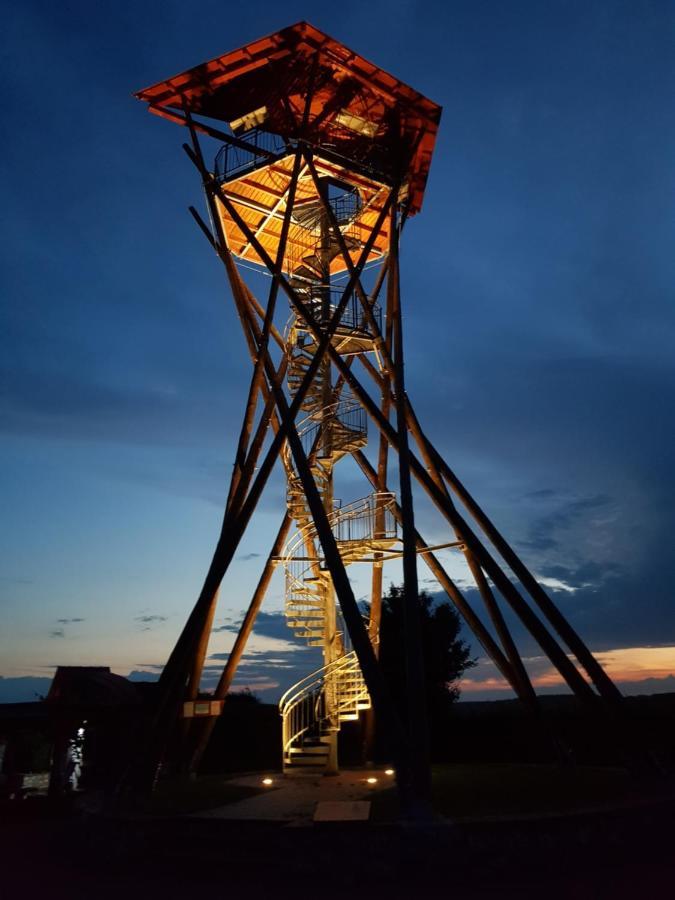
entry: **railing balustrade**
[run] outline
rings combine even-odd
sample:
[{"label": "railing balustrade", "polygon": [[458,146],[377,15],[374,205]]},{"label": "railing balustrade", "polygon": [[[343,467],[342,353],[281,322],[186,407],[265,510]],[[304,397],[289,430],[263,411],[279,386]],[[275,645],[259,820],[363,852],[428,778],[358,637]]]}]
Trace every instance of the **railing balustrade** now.
[{"label": "railing balustrade", "polygon": [[226,144],[222,146],[215,157],[214,172],[216,180],[220,183],[228,181],[235,175],[239,176],[248,170],[252,170],[259,165],[269,165],[269,157],[256,153],[255,149],[263,150],[278,156],[282,156],[288,148],[286,143],[282,137],[266,130],[255,128],[236,136],[238,140],[251,145],[250,151],[241,146]]},{"label": "railing balustrade", "polygon": [[325,700],[325,685],[330,682],[333,693],[332,714],[339,720],[340,716],[355,714],[370,700],[355,652],[351,651],[312,673],[289,689],[281,698],[279,708],[282,719],[282,735],[284,764],[292,748],[304,738],[319,739],[324,732],[337,724],[329,721]]},{"label": "railing balustrade", "polygon": [[[314,285],[304,292],[303,300],[314,322],[321,327],[327,327],[331,320],[342,298],[343,291],[339,288]],[[352,292],[342,313],[339,321],[338,332],[345,330],[364,336],[372,336],[359,299],[356,294]],[[376,303],[371,306],[371,311],[379,330],[382,331],[382,311],[380,305]]]}]

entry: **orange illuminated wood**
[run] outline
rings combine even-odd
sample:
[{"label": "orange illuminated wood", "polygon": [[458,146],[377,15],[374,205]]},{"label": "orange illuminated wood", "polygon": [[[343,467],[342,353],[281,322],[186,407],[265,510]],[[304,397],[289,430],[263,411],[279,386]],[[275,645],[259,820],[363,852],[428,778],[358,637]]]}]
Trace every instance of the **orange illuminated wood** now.
[{"label": "orange illuminated wood", "polygon": [[[223,184],[223,191],[272,258],[276,258],[286,204],[285,199],[290,182],[294,156],[290,155],[268,166],[264,166]],[[357,188],[362,205],[359,215],[346,232],[346,237],[354,243],[353,261],[357,256],[376,223],[386,195],[386,187],[374,181],[361,177],[334,163],[316,158],[317,168],[321,175],[339,179]],[[291,274],[301,266],[304,258],[312,255],[314,242],[307,228],[291,225],[284,262],[284,269]],[[218,207],[230,250],[237,256],[255,263],[260,263],[259,256],[220,203]],[[319,200],[318,193],[311,177],[306,172],[299,180],[296,193],[296,205]],[[388,247],[389,231],[385,224],[376,237],[368,261],[380,259]],[[331,263],[331,273],[336,274],[346,270],[346,263],[339,254]]]}]

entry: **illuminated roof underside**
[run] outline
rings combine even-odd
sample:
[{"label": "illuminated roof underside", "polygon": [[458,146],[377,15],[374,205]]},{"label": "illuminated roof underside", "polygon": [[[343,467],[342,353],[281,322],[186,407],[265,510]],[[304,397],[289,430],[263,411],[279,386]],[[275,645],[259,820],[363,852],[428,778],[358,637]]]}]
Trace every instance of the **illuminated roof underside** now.
[{"label": "illuminated roof underside", "polygon": [[[288,154],[276,162],[251,171],[222,185],[222,190],[273,260],[276,258],[294,157]],[[316,263],[315,249],[317,240],[316,231],[311,225],[311,213],[318,205],[318,196],[313,180],[304,166],[298,183],[283,267],[289,273],[298,274],[304,271],[309,278],[317,277],[319,272],[311,267]],[[314,159],[319,177],[336,178],[356,188],[360,197],[361,207],[355,218],[342,231],[353,261],[356,265],[362,248],[372,232],[388,191],[378,182],[361,177],[319,157]],[[219,209],[229,247],[236,256],[256,263],[260,261],[257,253],[220,202]],[[376,238],[368,260],[380,258],[388,246],[389,225],[386,219]],[[340,254],[334,256],[330,265],[332,274],[344,271],[346,266]],[[299,221],[302,210],[307,211],[303,220]]]}]

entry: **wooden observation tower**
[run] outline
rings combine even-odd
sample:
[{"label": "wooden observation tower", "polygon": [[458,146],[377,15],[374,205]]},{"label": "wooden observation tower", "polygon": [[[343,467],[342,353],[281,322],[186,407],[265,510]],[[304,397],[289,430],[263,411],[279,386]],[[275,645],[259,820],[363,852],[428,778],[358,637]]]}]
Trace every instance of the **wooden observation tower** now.
[{"label": "wooden observation tower", "polygon": [[[296,635],[323,649],[323,667],[290,690],[282,700],[284,767],[337,768],[336,737],[341,723],[373,705],[378,719],[388,730],[399,783],[409,806],[426,802],[428,783],[424,683],[418,616],[417,560],[427,565],[485,651],[522,701],[536,712],[536,694],[501,610],[506,603],[581,701],[598,707],[617,706],[622,696],[592,654],[439,453],[419,423],[405,389],[398,244],[406,221],[421,210],[441,109],[427,98],[307,23],[299,23],[139,92],[150,111],[184,127],[190,142],[183,145],[203,184],[209,216],[208,225],[193,208],[191,212],[224,267],[253,367],[220,537],[203,588],[162,674],[153,721],[133,770],[136,777],[152,781],[163,758],[179,758],[183,770],[196,768],[230,686],[276,566],[284,568],[287,622]],[[286,473],[287,500],[279,528],[234,646],[212,698],[200,695],[200,682],[219,589],[275,463],[280,460]],[[406,716],[401,717],[382,678],[377,657],[384,563],[402,557],[405,589]],[[464,557],[485,608],[476,612],[415,526],[412,481],[426,493],[448,525],[447,544]],[[335,484],[341,460],[350,456],[365,476],[362,497],[338,503]],[[358,563],[372,566],[370,616],[363,620],[346,568]],[[255,297],[242,276],[241,263],[260,267],[271,276],[266,301]]]}]

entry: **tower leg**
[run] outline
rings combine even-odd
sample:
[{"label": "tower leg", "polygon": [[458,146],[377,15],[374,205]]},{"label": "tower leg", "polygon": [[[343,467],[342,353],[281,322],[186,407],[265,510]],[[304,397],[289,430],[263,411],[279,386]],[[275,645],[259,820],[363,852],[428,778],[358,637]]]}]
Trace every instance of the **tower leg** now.
[{"label": "tower leg", "polygon": [[[291,523],[291,517],[286,512],[243,620],[226,664],[214,692],[214,700],[224,700],[230,688],[254,626],[274,571],[277,559],[286,540]],[[190,749],[187,761],[187,767],[190,772],[196,772],[216,723],[215,717],[200,721],[194,721],[196,726],[193,745]]]},{"label": "tower leg", "polygon": [[398,459],[403,547],[403,573],[404,579],[402,636],[406,659],[406,698],[408,726],[413,744],[413,792],[415,800],[420,806],[418,815],[431,815],[431,778],[429,748],[429,730],[427,712],[426,681],[422,645],[417,566],[416,537],[410,467],[410,455],[406,417],[403,340],[398,259],[399,233],[397,208],[392,207],[390,219],[390,236],[387,290],[391,298],[387,305],[393,309],[394,386],[396,419],[398,438]]}]

